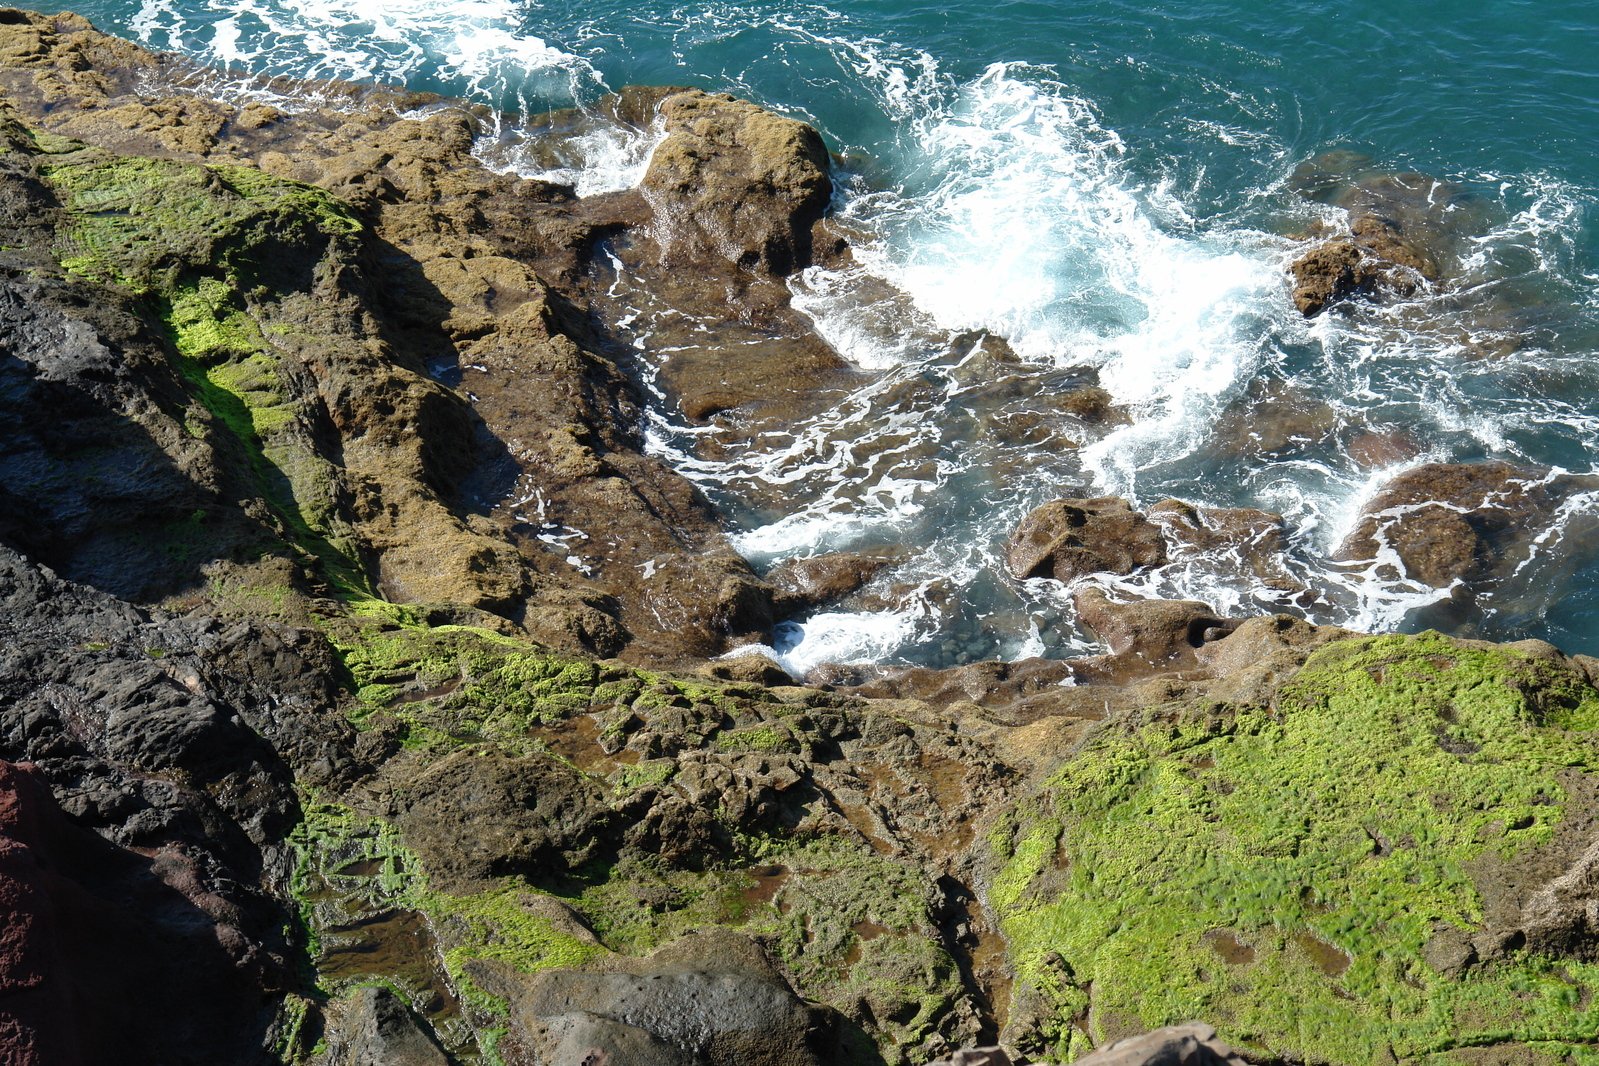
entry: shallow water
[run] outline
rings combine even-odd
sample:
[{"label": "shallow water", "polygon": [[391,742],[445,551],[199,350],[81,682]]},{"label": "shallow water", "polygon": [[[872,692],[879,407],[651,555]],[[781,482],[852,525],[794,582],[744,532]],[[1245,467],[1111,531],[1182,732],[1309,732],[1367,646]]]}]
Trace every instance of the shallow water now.
[{"label": "shallow water", "polygon": [[[1439,593],[1377,571],[1327,562],[1361,505],[1394,470],[1427,461],[1498,458],[1581,473],[1599,472],[1598,160],[1599,10],[1574,3],[1503,3],[1456,11],[1412,2],[1312,5],[1194,3],[1164,13],[1123,2],[779,3],[514,3],[509,0],[143,0],[82,7],[101,27],[251,72],[393,80],[481,100],[530,118],[633,82],[726,89],[815,123],[842,158],[836,213],[861,238],[851,273],[811,270],[793,281],[795,303],[837,351],[867,372],[860,389],[795,425],[728,446],[728,427],[691,425],[663,398],[651,413],[650,440],[724,508],[739,548],[761,567],[798,555],[892,544],[904,559],[839,608],[784,628],[779,650],[796,670],[825,661],[949,662],[1086,650],[1059,584],[1011,581],[998,563],[1005,536],[1031,507],[1058,496],[1120,494],[1145,507],[1167,497],[1280,512],[1288,524],[1286,569],[1310,594],[1270,587],[1239,560],[1212,553],[1113,584],[1127,592],[1202,598],[1223,612],[1293,609],[1314,619],[1379,630],[1437,624],[1496,638],[1543,636],[1571,650],[1599,651],[1599,575],[1589,550],[1599,500],[1573,497],[1475,614],[1439,612]],[[1341,184],[1304,171],[1315,158],[1347,179],[1417,172],[1399,192],[1439,236],[1435,251],[1459,283],[1382,311],[1304,321],[1291,305],[1284,269],[1300,236],[1341,214],[1326,201]],[[513,121],[482,147],[495,165],[575,182],[584,193],[631,185],[647,160],[650,137],[600,127],[555,159]],[[620,273],[605,276],[646,379],[661,372],[683,342],[660,343],[662,313]],[[1089,425],[1061,401],[1092,369],[1131,421]],[[1013,358],[992,342],[950,337],[980,329],[1008,338]],[[705,322],[704,345],[735,343]]]}]

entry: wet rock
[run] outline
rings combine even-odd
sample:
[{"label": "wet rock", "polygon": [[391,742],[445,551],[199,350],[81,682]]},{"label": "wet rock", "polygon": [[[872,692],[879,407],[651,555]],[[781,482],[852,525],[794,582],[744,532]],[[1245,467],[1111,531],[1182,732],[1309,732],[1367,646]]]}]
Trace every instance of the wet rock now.
[{"label": "wet rock", "polygon": [[1251,382],[1245,393],[1227,408],[1218,419],[1212,436],[1217,452],[1228,457],[1278,457],[1297,453],[1334,440],[1339,426],[1339,414],[1320,397],[1282,380],[1258,378]]},{"label": "wet rock", "polygon": [[1227,638],[1239,624],[1239,620],[1218,617],[1207,605],[1194,601],[1140,600],[1124,603],[1113,602],[1101,588],[1089,588],[1077,593],[1073,600],[1080,620],[1108,647],[1110,655],[1096,664],[1096,671],[1124,679],[1142,674],[1187,669],[1197,665],[1196,650]]},{"label": "wet rock", "polygon": [[1550,474],[1497,461],[1477,463],[1427,464],[1407,471],[1388,481],[1362,509],[1354,527],[1335,553],[1336,560],[1377,564],[1379,574],[1391,580],[1402,576],[1441,589],[1456,581],[1478,582],[1515,565],[1519,554],[1545,528],[1562,500],[1584,487],[1584,479]]},{"label": "wet rock", "polygon": [[1286,568],[1286,530],[1281,515],[1250,508],[1223,508],[1198,506],[1177,500],[1162,500],[1149,508],[1148,519],[1160,525],[1172,542],[1172,562],[1205,567],[1207,572],[1236,572],[1247,575],[1266,589],[1281,593],[1303,593],[1306,587]]},{"label": "wet rock", "polygon": [[1311,249],[1294,260],[1289,269],[1294,283],[1292,298],[1295,305],[1304,317],[1314,317],[1330,306],[1356,298],[1376,298],[1381,295],[1402,296],[1413,295],[1415,283],[1369,252],[1353,239],[1336,238]]},{"label": "wet rock", "polygon": [[346,1008],[332,1046],[330,1061],[333,1066],[449,1066],[447,1057],[402,1000],[389,988],[369,987],[356,990]]},{"label": "wet rock", "polygon": [[841,552],[785,561],[768,573],[765,579],[780,592],[775,606],[779,614],[795,614],[838,601],[861,588],[880,572],[897,561],[897,553],[866,554]]},{"label": "wet rock", "polygon": [[1350,458],[1363,468],[1372,469],[1398,465],[1416,458],[1422,451],[1421,445],[1409,434],[1399,428],[1376,428],[1355,434],[1346,446],[1346,451]]},{"label": "wet rock", "polygon": [[1334,236],[1304,253],[1289,267],[1295,281],[1294,302],[1308,318],[1335,304],[1355,298],[1381,300],[1411,296],[1424,284],[1443,280],[1455,244],[1475,214],[1470,208],[1470,198],[1461,187],[1419,174],[1382,172],[1367,157],[1347,152],[1333,152],[1311,159],[1297,169],[1292,181],[1306,197],[1342,207],[1348,214],[1348,233]]},{"label": "wet rock", "polygon": [[1166,560],[1165,542],[1158,527],[1120,498],[1059,499],[1035,509],[1023,520],[1006,545],[1006,564],[1011,574],[1018,579],[1047,577],[1067,583],[1081,576],[1101,572],[1123,575],[1148,567],[1162,565]]},{"label": "wet rock", "polygon": [[640,187],[653,207],[661,243],[669,259],[687,261],[712,254],[745,268],[783,276],[810,263],[812,227],[820,218],[832,192],[827,151],[817,131],[803,123],[781,117],[727,95],[691,90],[666,97],[657,105],[668,135],[655,150]]}]

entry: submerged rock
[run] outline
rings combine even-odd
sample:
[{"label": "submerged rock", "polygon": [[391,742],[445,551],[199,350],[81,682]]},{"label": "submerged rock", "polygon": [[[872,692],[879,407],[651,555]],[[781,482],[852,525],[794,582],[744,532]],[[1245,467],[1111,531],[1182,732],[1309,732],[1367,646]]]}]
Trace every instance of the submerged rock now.
[{"label": "submerged rock", "polygon": [[1165,543],[1159,528],[1124,500],[1110,497],[1087,499],[1063,499],[1043,505],[1027,515],[1007,542],[1005,558],[1010,574],[1019,579],[1046,577],[1065,582],[1093,573],[1130,574],[1140,569],[1163,564],[1166,560]]},{"label": "submerged rock", "polygon": [[1389,480],[1362,509],[1353,529],[1338,548],[1335,559],[1377,567],[1377,575],[1391,581],[1402,577],[1441,589],[1459,580],[1468,586],[1513,569],[1528,548],[1549,526],[1561,502],[1574,493],[1592,488],[1587,479],[1518,467],[1503,461],[1476,463],[1428,464],[1410,469]]},{"label": "submerged rock", "polygon": [[1296,170],[1292,182],[1305,196],[1341,207],[1347,212],[1348,228],[1307,250],[1289,267],[1295,283],[1293,299],[1301,313],[1311,318],[1329,307],[1353,299],[1383,300],[1413,296],[1423,285],[1442,280],[1463,222],[1453,215],[1472,215],[1459,209],[1469,199],[1461,188],[1420,174],[1381,172],[1367,156],[1335,151],[1309,160]]}]

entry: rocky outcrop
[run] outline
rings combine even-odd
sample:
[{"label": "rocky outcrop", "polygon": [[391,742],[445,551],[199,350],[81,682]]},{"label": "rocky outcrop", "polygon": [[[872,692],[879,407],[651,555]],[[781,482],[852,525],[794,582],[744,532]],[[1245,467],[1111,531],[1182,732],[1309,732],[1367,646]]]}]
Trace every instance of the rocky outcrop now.
[{"label": "rocky outcrop", "polygon": [[667,259],[683,263],[704,262],[708,256],[720,257],[743,268],[781,276],[810,264],[812,227],[820,220],[831,195],[830,160],[820,136],[807,124],[781,117],[732,96],[689,90],[664,97],[657,107],[667,135],[656,148],[639,187],[653,209],[658,240]]},{"label": "rocky outcrop", "polygon": [[1347,300],[1388,300],[1415,295],[1422,286],[1440,281],[1451,255],[1450,246],[1462,223],[1451,214],[1470,215],[1462,189],[1420,174],[1377,171],[1369,158],[1348,152],[1329,152],[1307,161],[1296,170],[1292,182],[1302,195],[1343,208],[1348,218],[1348,231],[1331,235],[1308,249],[1291,263],[1294,305],[1308,318]]},{"label": "rocky outcrop", "polygon": [[792,614],[833,603],[859,590],[884,569],[892,566],[897,560],[892,552],[873,553],[832,553],[786,561],[767,574],[767,580],[779,591],[775,606],[780,613]]},{"label": "rocky outcrop", "polygon": [[[1107,1054],[1110,1062],[1235,1061],[1209,1030],[1116,1042],[1206,1009],[1251,1056],[1314,1062],[1429,1061],[1574,1050],[1591,1035],[1599,665],[1537,645],[1488,646],[1436,636],[1365,638],[1280,616],[1233,620],[1196,603],[1078,598],[1107,655],[887,674],[854,691],[799,686],[767,659],[698,660],[870,580],[878,556],[815,560],[761,581],[729,548],[706,501],[641,447],[641,403],[603,286],[683,317],[728,313],[749,358],[688,346],[653,386],[720,446],[839,396],[859,379],[789,309],[780,275],[801,265],[826,192],[827,157],[807,127],[702,92],[634,90],[606,103],[618,119],[668,133],[645,191],[581,199],[567,188],[490,173],[472,155],[482,116],[458,104],[381,89],[331,86],[301,112],[174,89],[188,68],[95,33],[82,19],[1,11],[0,301],[0,830],[0,1035],[16,1061],[368,1063],[503,1061],[915,1065],[987,1044],[989,1059]],[[1070,581],[1216,555],[1265,576],[1284,536],[1275,516],[1166,503],[1141,516],[1122,500],[1060,500],[1031,515],[1009,547],[1014,575]],[[1461,517],[1478,568],[1579,483],[1482,467],[1400,481],[1363,536],[1395,542],[1394,512]],[[1024,382],[997,338],[968,335],[954,376],[981,424],[1024,441],[1066,440],[1017,415]],[[1060,371],[1055,402],[1074,442],[1121,418],[1088,373]],[[1418,573],[1477,574],[1434,543],[1465,536],[1447,523],[1414,554]],[[1360,238],[1395,263],[1418,230],[1393,213]]]},{"label": "rocky outcrop", "polygon": [[388,987],[366,987],[356,990],[341,1019],[341,1025],[330,1051],[330,1066],[448,1066],[449,1060],[411,1013],[404,1001]]},{"label": "rocky outcrop", "polygon": [[1006,545],[1005,563],[1014,578],[1049,577],[1066,583],[1093,573],[1129,574],[1143,568],[1161,565],[1166,561],[1165,542],[1158,527],[1120,498],[1059,499],[1035,509],[1023,520]]},{"label": "rocky outcrop", "polygon": [[1391,581],[1401,577],[1443,589],[1458,581],[1470,586],[1514,569],[1532,543],[1550,526],[1562,501],[1591,487],[1587,479],[1518,467],[1502,461],[1461,464],[1427,464],[1407,470],[1384,484],[1362,509],[1353,529],[1337,550],[1337,558],[1376,567],[1379,575]]},{"label": "rocky outcrop", "polygon": [[[61,449],[17,419],[18,449],[40,455],[11,491],[28,493],[18,527],[64,529],[45,558],[74,577],[141,573],[139,597],[188,592],[204,559],[178,566],[198,538],[248,555],[264,537],[321,585],[356,585],[393,599],[474,605],[572,650],[683,659],[763,635],[771,622],[770,592],[726,544],[702,498],[661,463],[642,454],[637,396],[581,309],[546,279],[575,279],[598,237],[649,221],[647,209],[577,203],[566,189],[492,174],[470,154],[479,121],[471,111],[385,90],[348,91],[342,109],[286,114],[258,103],[224,103],[188,94],[150,98],[141,79],[181,76],[181,64],[100,35],[75,16],[20,17],[0,28],[18,59],[0,66],[0,83],[14,108],[6,211],[31,219],[30,238],[0,255],[43,279],[44,298],[26,298],[41,315],[55,300],[81,354],[51,353],[42,371],[55,394],[83,395],[73,437],[97,434],[105,443],[62,469]],[[726,204],[735,179],[756,183],[779,142],[806,156],[815,132],[741,104],[710,101],[680,135],[717,138],[721,115],[755,153],[719,179]],[[18,333],[13,408],[42,410],[27,338],[48,328],[8,314]],[[119,512],[111,491],[168,502],[134,524]],[[150,566],[125,566],[120,544],[165,557]],[[92,465],[146,472],[142,481],[97,477]],[[785,190],[811,180],[825,204],[825,152],[820,175],[776,182]],[[92,351],[118,375],[109,385],[92,380]],[[154,317],[128,303],[128,288],[148,294]],[[533,378],[546,383],[533,403],[522,386]],[[95,213],[103,203],[125,205],[118,216]]]},{"label": "rocky outcrop", "polygon": [[1194,601],[1142,600],[1120,603],[1111,600],[1101,589],[1085,588],[1073,598],[1079,619],[1108,647],[1109,655],[1093,663],[1093,669],[1106,671],[1107,676],[1123,678],[1152,673],[1174,672],[1196,666],[1195,650],[1225,638],[1238,626],[1240,620],[1219,618],[1207,605]]},{"label": "rocky outcrop", "polygon": [[647,1063],[674,1066],[820,1066],[840,1061],[840,1035],[833,1013],[801,1002],[754,944],[735,935],[712,931],[673,945],[622,970],[599,973],[546,970],[510,993],[512,1024],[538,1062]]},{"label": "rocky outcrop", "polygon": [[[1076,1060],[1082,1066],[1247,1066],[1247,1060],[1219,1038],[1213,1027],[1200,1023],[1181,1024],[1117,1041]],[[947,1059],[942,1059],[928,1066],[1013,1066],[1013,1060],[1001,1047],[965,1049]]]},{"label": "rocky outcrop", "polygon": [[5,551],[0,553],[5,654],[0,664],[0,759],[0,868],[0,889],[10,904],[0,1029],[34,1035],[6,1046],[38,1062],[141,1060],[170,1062],[251,1061],[277,1028],[282,994],[295,983],[294,947],[284,934],[288,911],[274,889],[283,875],[281,843],[298,816],[289,768],[252,722],[279,739],[283,750],[307,758],[304,781],[336,782],[351,767],[348,724],[322,718],[306,696],[320,684],[310,671],[272,687],[271,703],[251,698],[247,672],[216,674],[222,663],[264,659],[251,628],[147,618],[123,602],[61,581]]}]

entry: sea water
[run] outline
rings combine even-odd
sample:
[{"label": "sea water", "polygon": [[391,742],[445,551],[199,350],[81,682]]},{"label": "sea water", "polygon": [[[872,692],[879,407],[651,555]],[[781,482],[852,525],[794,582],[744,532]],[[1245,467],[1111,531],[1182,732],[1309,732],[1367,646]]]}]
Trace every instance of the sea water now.
[{"label": "sea water", "polygon": [[[835,3],[520,2],[501,0],[93,0],[77,8],[106,30],[249,74],[396,82],[483,102],[509,117],[482,150],[491,165],[570,182],[583,194],[633,185],[649,160],[650,135],[597,127],[555,169],[518,150],[517,118],[593,101],[626,84],[675,84],[731,92],[816,125],[840,160],[834,211],[857,237],[856,264],[841,273],[812,268],[792,280],[795,304],[840,355],[871,373],[865,386],[830,409],[712,462],[695,447],[700,433],[663,399],[651,409],[648,440],[720,505],[735,543],[758,567],[828,551],[894,548],[900,561],[867,598],[784,625],[774,650],[798,671],[825,661],[948,664],[982,658],[1077,654],[1092,648],[1060,584],[1010,579],[1001,565],[1004,538],[1029,509],[1056,496],[1119,495],[1142,507],[1168,497],[1282,513],[1288,533],[1287,571],[1309,592],[1286,596],[1223,556],[1191,558],[1127,579],[1094,578],[1118,594],[1195,597],[1228,614],[1288,609],[1311,619],[1382,631],[1437,624],[1496,639],[1542,636],[1571,651],[1599,651],[1599,494],[1577,494],[1546,521],[1472,613],[1439,611],[1444,593],[1375,569],[1329,561],[1365,502],[1392,475],[1422,462],[1497,459],[1580,474],[1599,473],[1599,152],[1599,8],[1574,2],[1190,3],[839,0]],[[1303,319],[1293,308],[1285,272],[1303,238],[1339,215],[1303,193],[1303,164],[1328,155],[1344,167],[1415,176],[1450,239],[1453,286],[1384,311]],[[1050,401],[1090,369],[1130,420],[1080,441],[1049,423]],[[1007,339],[1015,355],[1000,384],[980,338],[954,350],[933,338],[982,329]],[[640,309],[633,341],[650,367],[649,317]],[[1354,440],[1403,441],[1375,461]]]}]

